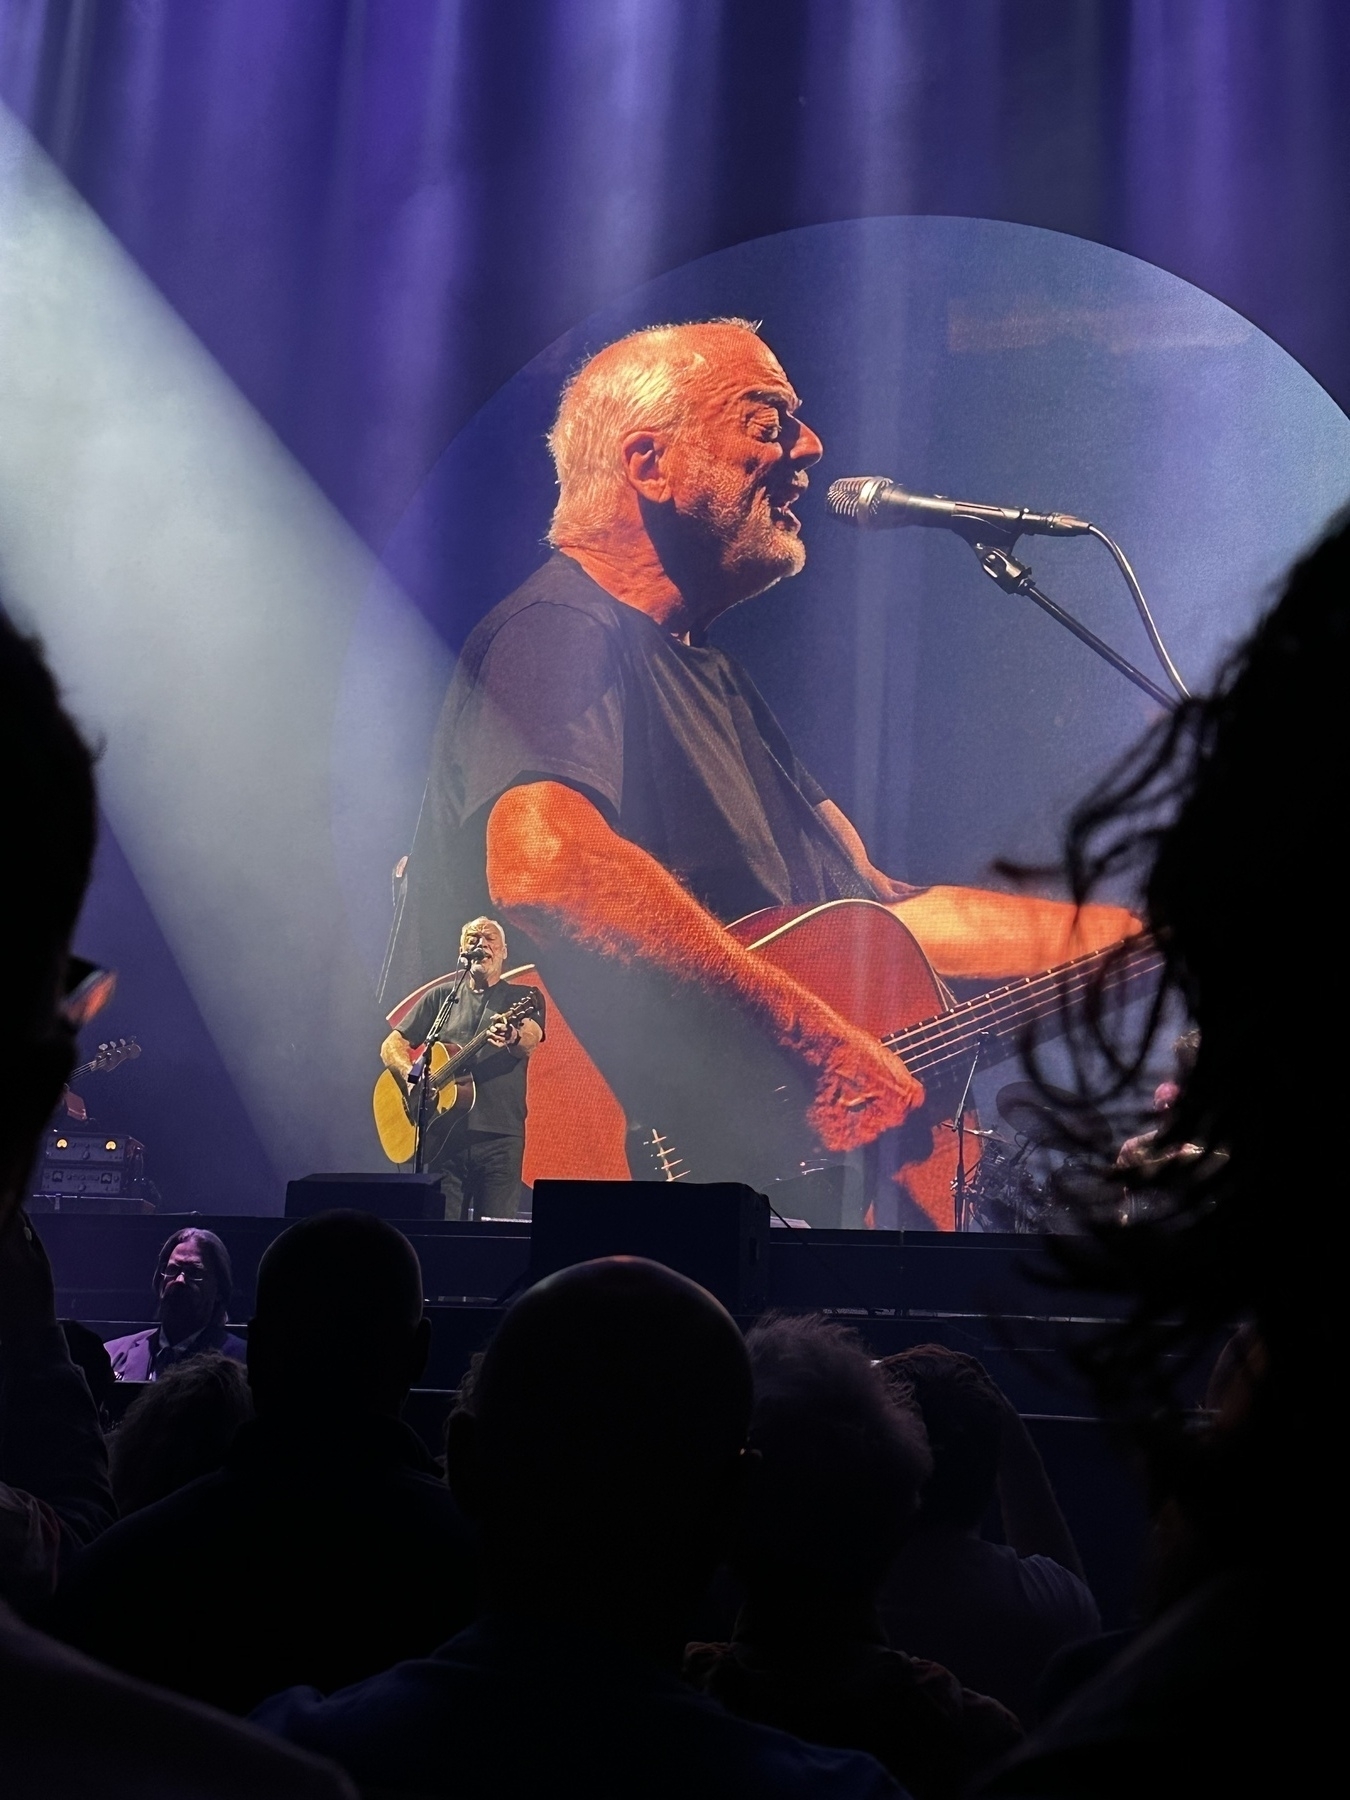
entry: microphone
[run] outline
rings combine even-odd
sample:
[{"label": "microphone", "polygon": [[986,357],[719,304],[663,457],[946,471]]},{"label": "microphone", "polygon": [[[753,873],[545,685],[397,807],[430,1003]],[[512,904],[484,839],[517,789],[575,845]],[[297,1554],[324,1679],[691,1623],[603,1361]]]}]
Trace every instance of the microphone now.
[{"label": "microphone", "polygon": [[893,529],[912,525],[950,529],[970,538],[978,537],[981,527],[995,536],[1041,535],[1060,536],[1088,534],[1092,529],[1090,522],[1066,513],[1037,513],[1026,510],[952,500],[940,495],[911,494],[885,477],[874,476],[837,479],[828,489],[828,504],[836,516],[865,529]]}]

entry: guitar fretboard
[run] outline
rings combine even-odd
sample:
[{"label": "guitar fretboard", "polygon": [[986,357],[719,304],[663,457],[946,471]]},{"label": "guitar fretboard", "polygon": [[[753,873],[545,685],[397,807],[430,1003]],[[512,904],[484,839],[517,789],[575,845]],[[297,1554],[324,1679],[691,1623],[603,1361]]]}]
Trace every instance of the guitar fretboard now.
[{"label": "guitar fretboard", "polygon": [[1131,990],[1162,968],[1162,957],[1151,939],[1142,935],[1131,948],[1108,947],[962,1002],[941,1015],[883,1039],[885,1046],[899,1054],[913,1073],[921,1077],[970,1059],[979,1044],[982,1064],[998,1061],[1015,1052],[1025,1042],[1061,1030],[1064,1019],[1080,1009],[1094,987],[1105,1007],[1123,1005]]}]

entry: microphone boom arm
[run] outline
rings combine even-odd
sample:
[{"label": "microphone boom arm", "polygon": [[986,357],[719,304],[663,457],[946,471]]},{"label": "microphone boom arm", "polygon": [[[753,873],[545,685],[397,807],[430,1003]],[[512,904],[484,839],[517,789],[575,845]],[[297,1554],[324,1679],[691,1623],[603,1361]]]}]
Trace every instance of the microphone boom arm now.
[{"label": "microphone boom arm", "polygon": [[[961,532],[976,555],[984,572],[1006,593],[1025,595],[1162,707],[1173,712],[1178,709],[1178,699],[1158,686],[1104,641],[1035,585],[1031,568],[1018,562],[1011,554],[1013,538],[1001,545],[976,540],[975,536]],[[982,527],[983,538],[990,536],[986,527]]]},{"label": "microphone boom arm", "polygon": [[986,574],[1006,593],[1024,593],[1111,666],[1170,712],[1177,710],[1177,701],[1033,584],[1031,568],[1018,562],[1011,552],[1023,535],[1070,536],[1091,535],[1108,548],[1126,584],[1156,656],[1180,701],[1191,697],[1162,639],[1134,571],[1118,545],[1094,523],[1070,514],[1051,514],[952,500],[944,496],[912,494],[884,476],[842,477],[831,484],[827,499],[834,515],[865,529],[923,526],[947,529],[964,539],[974,550]]}]

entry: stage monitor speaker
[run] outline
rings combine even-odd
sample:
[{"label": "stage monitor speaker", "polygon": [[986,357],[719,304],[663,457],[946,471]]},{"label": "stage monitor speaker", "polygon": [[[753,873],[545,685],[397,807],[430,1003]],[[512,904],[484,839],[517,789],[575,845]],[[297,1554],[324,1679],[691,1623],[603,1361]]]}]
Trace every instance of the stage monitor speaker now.
[{"label": "stage monitor speaker", "polygon": [[736,1183],[637,1182],[542,1179],[535,1181],[528,1280],[535,1281],[561,1268],[600,1257],[622,1254],[646,1257],[669,1266],[705,1287],[735,1314],[756,1314],[766,1305],[766,1261],[770,1216],[768,1200],[747,1185]]},{"label": "stage monitor speaker", "polygon": [[300,1218],[334,1210],[349,1209],[368,1213],[395,1223],[413,1221],[441,1221],[445,1215],[444,1196],[439,1177],[432,1173],[343,1173],[313,1174],[287,1183],[285,1217]]}]

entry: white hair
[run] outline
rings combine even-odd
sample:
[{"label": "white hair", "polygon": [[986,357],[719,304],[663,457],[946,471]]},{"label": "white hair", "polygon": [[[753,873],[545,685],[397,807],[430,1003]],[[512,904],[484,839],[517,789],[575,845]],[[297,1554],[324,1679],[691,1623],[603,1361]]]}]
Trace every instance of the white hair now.
[{"label": "white hair", "polygon": [[603,530],[612,518],[627,482],[620,449],[624,436],[636,430],[675,432],[685,423],[691,386],[708,362],[706,347],[709,332],[738,331],[758,338],[758,324],[741,318],[728,317],[695,322],[649,327],[617,340],[595,355],[573,375],[564,389],[549,441],[560,493],[547,537],[552,544],[582,540]]},{"label": "white hair", "polygon": [[499,922],[485,916],[480,916],[467,922],[461,929],[461,941],[466,934],[474,932],[481,933],[488,931],[495,933],[501,944],[503,956],[506,950],[506,936],[503,928]]}]

